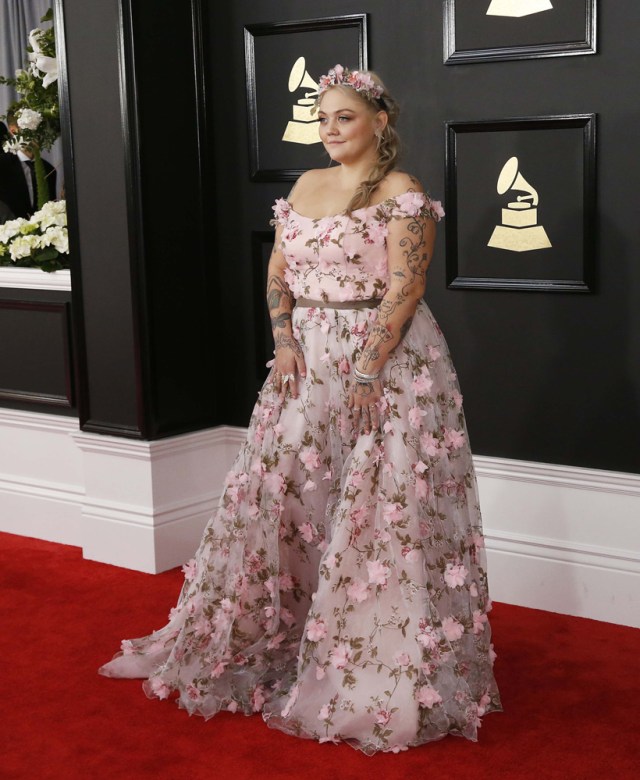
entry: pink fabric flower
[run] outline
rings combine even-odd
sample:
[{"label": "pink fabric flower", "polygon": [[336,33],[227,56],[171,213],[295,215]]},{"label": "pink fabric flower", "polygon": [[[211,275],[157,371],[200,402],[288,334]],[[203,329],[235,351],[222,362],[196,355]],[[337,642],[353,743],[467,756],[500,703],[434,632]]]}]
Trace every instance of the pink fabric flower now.
[{"label": "pink fabric flower", "polygon": [[448,563],[445,570],[444,577],[445,583],[451,588],[460,587],[464,585],[468,574],[467,570],[463,564],[456,564]]},{"label": "pink fabric flower", "polygon": [[339,643],[330,651],[330,661],[333,667],[337,669],[342,669],[347,665],[350,660],[351,654],[350,648],[344,643]]},{"label": "pink fabric flower", "polygon": [[394,502],[396,503],[386,503],[383,510],[383,514],[385,521],[389,524],[393,524],[401,520],[403,516],[403,508],[400,503]]},{"label": "pink fabric flower", "polygon": [[327,635],[327,628],[325,622],[321,619],[312,619],[307,623],[306,634],[310,642],[318,642],[323,640]]},{"label": "pink fabric flower", "polygon": [[163,682],[160,677],[153,677],[149,680],[151,689],[154,695],[159,699],[167,699],[171,691],[168,685]]},{"label": "pink fabric flower", "polygon": [[430,200],[430,209],[435,221],[439,221],[445,216],[445,212],[442,206],[441,201],[435,200]]},{"label": "pink fabric flower", "polygon": [[211,671],[211,677],[215,679],[219,678],[223,674],[226,667],[227,663],[223,661],[219,661],[218,663],[214,665]]},{"label": "pink fabric flower", "polygon": [[308,522],[304,522],[298,529],[301,537],[308,543],[310,543],[313,541],[315,530],[314,526]]},{"label": "pink fabric flower", "polygon": [[302,450],[299,456],[306,469],[313,471],[317,469],[321,466],[321,463],[318,451],[312,448],[307,448]]},{"label": "pink fabric flower", "polygon": [[393,660],[395,664],[401,667],[406,667],[410,665],[411,659],[408,653],[404,651],[398,651],[393,655]]},{"label": "pink fabric flower", "polygon": [[474,610],[473,615],[473,633],[477,635],[481,633],[485,630],[485,625],[488,621],[487,615],[483,613],[479,610]]},{"label": "pink fabric flower", "polygon": [[193,581],[196,575],[197,568],[197,564],[195,558],[191,558],[187,563],[182,566],[182,572],[184,573],[186,581],[189,582]]},{"label": "pink fabric flower", "polygon": [[350,600],[355,602],[360,603],[367,599],[369,595],[369,586],[365,581],[359,578],[355,578],[349,585],[347,588],[347,595]]},{"label": "pink fabric flower", "polygon": [[271,650],[278,649],[286,637],[286,635],[283,631],[271,637],[267,644],[267,649]]},{"label": "pink fabric flower", "polygon": [[191,683],[187,685],[185,690],[187,695],[190,700],[199,703],[202,699],[201,693],[199,689]]},{"label": "pink fabric flower", "polygon": [[429,346],[428,349],[429,354],[432,361],[435,361],[441,357],[441,353],[439,349],[437,347],[433,346]]},{"label": "pink fabric flower", "polygon": [[411,427],[417,430],[421,427],[422,423],[422,418],[428,413],[416,405],[409,410],[408,417],[409,423]]},{"label": "pink fabric flower", "polygon": [[407,192],[395,197],[395,202],[396,206],[394,213],[401,216],[414,216],[418,215],[425,204],[426,200],[426,196],[422,193],[418,192]]},{"label": "pink fabric flower", "polygon": [[420,555],[417,549],[409,547],[402,547],[402,554],[405,559],[408,563],[416,563],[419,559]]},{"label": "pink fabric flower", "polygon": [[288,573],[281,573],[279,577],[279,587],[281,591],[289,591],[293,589],[295,584],[292,576]]},{"label": "pink fabric flower", "polygon": [[447,616],[442,621],[442,630],[447,640],[451,641],[455,641],[461,638],[464,633],[464,627],[454,616]]},{"label": "pink fabric flower", "polygon": [[254,712],[259,712],[262,708],[265,702],[264,687],[261,685],[255,688],[253,692],[251,700],[252,708]]},{"label": "pink fabric flower", "polygon": [[348,359],[344,355],[340,360],[338,364],[338,369],[340,373],[345,374],[349,374],[351,370],[350,364]]},{"label": "pink fabric flower", "polygon": [[433,385],[433,381],[430,376],[428,370],[423,366],[421,370],[421,373],[414,378],[412,383],[412,387],[416,395],[423,395],[429,392]]},{"label": "pink fabric flower", "polygon": [[427,456],[434,457],[438,457],[441,453],[440,444],[440,440],[430,432],[425,432],[420,437],[420,444]]},{"label": "pink fabric flower", "polygon": [[284,198],[276,199],[275,203],[272,209],[274,213],[274,218],[279,222],[284,223],[288,217],[291,211],[291,207],[288,201]]},{"label": "pink fabric flower", "polygon": [[282,474],[275,472],[269,472],[263,476],[263,483],[268,492],[273,495],[284,494],[286,491],[286,482]]},{"label": "pink fabric flower", "polygon": [[388,577],[391,569],[378,560],[374,561],[367,561],[366,564],[368,572],[369,583],[375,585],[386,586]]},{"label": "pink fabric flower", "polygon": [[429,685],[423,685],[417,690],[416,699],[422,707],[425,707],[430,709],[434,706],[442,702],[442,698],[438,692],[434,688]]},{"label": "pink fabric flower", "polygon": [[381,726],[385,726],[389,721],[391,717],[391,713],[387,710],[382,709],[377,711],[375,717],[375,722]]},{"label": "pink fabric flower", "polygon": [[325,721],[329,719],[331,715],[330,708],[329,704],[323,704],[319,711],[317,718],[321,721]]},{"label": "pink fabric flower", "polygon": [[417,641],[427,650],[435,650],[438,645],[439,639],[439,635],[437,629],[428,624],[423,618],[419,623],[420,629],[416,637]]},{"label": "pink fabric flower", "polygon": [[463,431],[452,429],[446,429],[444,435],[445,444],[449,450],[453,450],[460,449],[464,445],[465,435]]}]

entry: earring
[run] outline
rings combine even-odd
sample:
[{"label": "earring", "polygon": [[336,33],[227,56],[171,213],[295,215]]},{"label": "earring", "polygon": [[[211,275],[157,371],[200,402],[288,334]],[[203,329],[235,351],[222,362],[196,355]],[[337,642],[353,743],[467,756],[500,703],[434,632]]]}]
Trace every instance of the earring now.
[{"label": "earring", "polygon": [[379,150],[382,143],[383,137],[383,132],[379,127],[375,132],[377,150]]}]

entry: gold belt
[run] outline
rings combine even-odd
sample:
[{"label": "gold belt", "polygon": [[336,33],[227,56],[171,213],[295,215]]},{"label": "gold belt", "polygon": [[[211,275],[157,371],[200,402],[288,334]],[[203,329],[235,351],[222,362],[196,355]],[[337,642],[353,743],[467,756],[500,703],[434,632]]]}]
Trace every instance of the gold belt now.
[{"label": "gold belt", "polygon": [[360,300],[342,301],[328,301],[316,300],[300,297],[295,300],[296,307],[330,308],[337,309],[359,309],[374,308],[378,306],[381,300],[380,298],[373,298]]}]

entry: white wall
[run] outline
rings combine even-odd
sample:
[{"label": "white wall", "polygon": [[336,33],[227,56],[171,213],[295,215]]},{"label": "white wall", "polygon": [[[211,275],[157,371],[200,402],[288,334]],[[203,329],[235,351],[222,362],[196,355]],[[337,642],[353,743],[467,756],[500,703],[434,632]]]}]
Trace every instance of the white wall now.
[{"label": "white wall", "polygon": [[[0,409],[0,530],[80,546],[86,558],[149,572],[158,572],[185,562],[197,547],[203,528],[219,499],[222,482],[246,433],[244,429],[225,426],[153,442],[144,442],[80,432],[74,419]],[[483,457],[475,457],[489,562],[490,588],[493,600],[640,627],[640,475],[592,470]]]}]

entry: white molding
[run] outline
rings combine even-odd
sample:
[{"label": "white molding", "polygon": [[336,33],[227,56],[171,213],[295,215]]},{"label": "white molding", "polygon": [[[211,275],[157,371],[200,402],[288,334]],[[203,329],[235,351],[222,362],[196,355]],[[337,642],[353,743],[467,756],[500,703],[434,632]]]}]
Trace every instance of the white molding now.
[{"label": "white molding", "polygon": [[75,417],[71,417],[42,413],[36,413],[16,410],[0,407],[0,429],[7,427],[11,427],[21,429],[30,429],[38,431],[50,431],[64,434],[78,431],[78,421]]},{"label": "white molding", "polygon": [[487,530],[485,534],[487,548],[507,553],[531,556],[563,563],[574,564],[603,568],[640,575],[640,554],[614,548],[576,543],[571,543],[551,541],[547,538],[515,533],[497,533]]},{"label": "white molding", "polygon": [[485,456],[474,456],[474,464],[478,476],[483,476],[549,485],[601,492],[625,494],[640,497],[640,474],[599,470],[562,465],[530,462]]},{"label": "white molding", "polygon": [[[80,432],[75,418],[0,409],[0,530],[81,546],[85,557],[154,573],[184,563],[195,551],[206,523],[218,504],[224,478],[248,432],[244,427],[223,426],[151,442]],[[640,627],[640,474],[634,474],[478,456],[474,458],[479,485],[492,597],[497,601]]]},{"label": "white molding", "polygon": [[49,290],[71,290],[70,269],[63,269],[49,273],[37,268],[26,268],[3,266],[0,270],[0,288],[15,288]]}]

